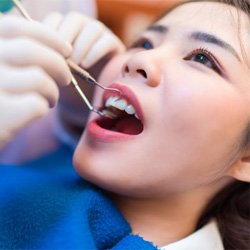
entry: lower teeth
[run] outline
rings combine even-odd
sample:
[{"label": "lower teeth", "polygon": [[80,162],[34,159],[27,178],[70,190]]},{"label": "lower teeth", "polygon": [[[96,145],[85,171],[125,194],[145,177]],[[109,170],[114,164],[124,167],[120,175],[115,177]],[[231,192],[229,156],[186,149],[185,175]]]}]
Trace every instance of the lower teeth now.
[{"label": "lower teeth", "polygon": [[118,117],[116,114],[109,110],[105,109],[101,112],[105,115],[105,116],[109,118],[114,119]]}]

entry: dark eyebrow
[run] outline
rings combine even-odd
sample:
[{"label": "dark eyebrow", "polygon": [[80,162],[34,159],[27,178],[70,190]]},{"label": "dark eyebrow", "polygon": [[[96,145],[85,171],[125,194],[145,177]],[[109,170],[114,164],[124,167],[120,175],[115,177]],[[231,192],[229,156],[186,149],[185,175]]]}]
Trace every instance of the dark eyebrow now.
[{"label": "dark eyebrow", "polygon": [[150,26],[145,30],[149,31],[153,31],[158,33],[165,34],[168,32],[168,27],[167,27],[163,25],[157,24],[155,24]]},{"label": "dark eyebrow", "polygon": [[224,49],[225,49],[230,52],[240,61],[242,61],[241,60],[235,49],[229,44],[226,42],[211,34],[206,33],[202,32],[192,32],[189,37],[194,40],[196,41],[200,41],[208,43],[211,43],[216,45]]},{"label": "dark eyebrow", "polygon": [[[189,38],[194,39],[192,40],[199,41],[214,44],[230,52],[241,62],[241,60],[235,49],[229,44],[226,42],[215,36],[214,35],[203,32],[201,32],[197,31],[199,32],[194,32],[189,35]],[[151,26],[150,26],[145,30],[150,31],[151,31],[162,34],[166,34],[169,30],[169,27],[159,24],[155,24]]]}]

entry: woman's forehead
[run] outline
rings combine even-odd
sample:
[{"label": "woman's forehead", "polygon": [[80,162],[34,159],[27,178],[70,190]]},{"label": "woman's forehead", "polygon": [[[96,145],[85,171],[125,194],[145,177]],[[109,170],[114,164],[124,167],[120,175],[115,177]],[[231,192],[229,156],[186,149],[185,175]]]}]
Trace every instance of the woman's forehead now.
[{"label": "woman's forehead", "polygon": [[[169,21],[173,19],[175,21],[183,21],[183,19],[186,21],[194,21],[194,22],[198,19],[202,19],[202,22],[206,23],[209,22],[210,24],[214,22],[214,18],[226,22],[230,21],[230,23],[235,23],[238,18],[238,13],[243,16],[247,18],[247,14],[240,10],[239,12],[234,6],[227,4],[215,1],[211,1],[201,1],[184,3],[180,5],[173,9],[164,16],[160,21],[167,20]],[[189,18],[188,20],[185,18]]]}]

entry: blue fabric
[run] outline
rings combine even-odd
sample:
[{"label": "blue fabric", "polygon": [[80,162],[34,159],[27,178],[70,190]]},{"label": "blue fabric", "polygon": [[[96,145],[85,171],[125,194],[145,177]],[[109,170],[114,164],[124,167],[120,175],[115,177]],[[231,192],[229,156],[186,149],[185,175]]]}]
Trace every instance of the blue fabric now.
[{"label": "blue fabric", "polygon": [[12,165],[0,165],[0,249],[116,249],[157,249],[150,243],[143,240],[140,236],[132,235],[130,226],[129,225],[114,205],[105,195],[103,191],[81,179],[74,171],[71,162],[73,152],[66,147],[62,146],[61,148],[47,156],[37,160],[20,166]]}]

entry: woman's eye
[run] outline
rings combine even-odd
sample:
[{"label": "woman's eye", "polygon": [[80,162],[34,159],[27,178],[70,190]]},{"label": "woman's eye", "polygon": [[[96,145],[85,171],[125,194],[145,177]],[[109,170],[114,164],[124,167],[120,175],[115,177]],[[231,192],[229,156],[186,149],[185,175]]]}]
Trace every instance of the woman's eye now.
[{"label": "woman's eye", "polygon": [[218,67],[218,62],[216,58],[212,55],[212,53],[205,49],[201,48],[202,49],[198,49],[192,52],[187,56],[184,59],[184,60],[197,62],[202,64],[209,68],[210,68],[215,71],[219,74],[221,74],[221,70],[219,66]]},{"label": "woman's eye", "polygon": [[151,42],[147,39],[141,39],[139,40],[132,44],[133,45],[129,48],[142,48],[146,50],[152,49],[154,48],[152,42]]},{"label": "woman's eye", "polygon": [[212,67],[212,63],[211,62],[206,56],[207,55],[202,54],[198,54],[193,56],[193,60],[199,62],[203,64],[205,64],[210,67]]}]

